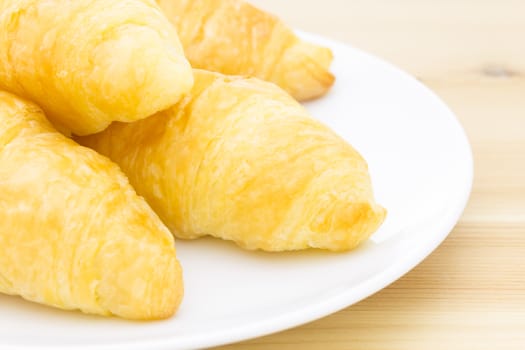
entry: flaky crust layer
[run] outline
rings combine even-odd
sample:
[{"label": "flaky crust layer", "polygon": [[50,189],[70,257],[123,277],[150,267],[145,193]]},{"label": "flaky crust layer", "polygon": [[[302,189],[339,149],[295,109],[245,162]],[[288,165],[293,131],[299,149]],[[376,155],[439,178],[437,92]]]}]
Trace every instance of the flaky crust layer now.
[{"label": "flaky crust layer", "polygon": [[331,50],[301,40],[278,18],[259,9],[242,0],[156,0],[177,29],[187,55],[193,67],[233,75],[242,75],[255,77],[275,83],[299,100],[307,100],[323,96],[334,83],[334,77],[329,70],[333,58]]},{"label": "flaky crust layer", "polygon": [[176,103],[182,95],[190,90],[193,80],[190,66],[186,59],[174,28],[164,16],[154,0],[2,0],[0,4],[0,88],[31,100],[39,104],[53,123],[63,131],[83,135],[101,131],[115,120],[129,122],[147,117]]},{"label": "flaky crust layer", "polygon": [[305,110],[285,92],[272,84],[255,79],[236,78],[195,70],[196,83],[191,94],[174,107],[145,120],[130,124],[115,123],[102,133],[78,139],[80,142],[108,156],[120,165],[139,194],[143,195],[178,238],[193,238],[208,235],[234,241],[245,248],[276,251],[318,248],[337,251],[352,249],[371,235],[383,221],[386,214],[385,210],[374,202],[367,164],[355,150],[328,128],[309,116]]},{"label": "flaky crust layer", "polygon": [[169,231],[141,197],[137,196],[124,175],[114,163],[93,151],[79,145],[55,131],[38,107],[4,92],[0,93],[0,292],[20,296],[32,301],[65,309],[79,309],[86,313],[117,316],[133,319],[156,319],[171,316],[179,305],[183,294],[182,273],[176,257],[173,239]]}]

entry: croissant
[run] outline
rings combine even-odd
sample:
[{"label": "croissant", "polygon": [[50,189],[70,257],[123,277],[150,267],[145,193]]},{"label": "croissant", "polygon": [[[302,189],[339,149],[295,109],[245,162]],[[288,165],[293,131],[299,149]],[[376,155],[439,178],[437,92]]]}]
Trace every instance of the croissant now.
[{"label": "croissant", "polygon": [[337,251],[352,249],[371,235],[384,220],[385,210],[374,201],[366,162],[353,148],[328,128],[312,118],[293,98],[272,84],[253,79],[234,78],[204,71],[194,70],[195,85],[191,93],[177,105],[150,118],[130,124],[114,123],[102,133],[79,138],[80,142],[108,156],[120,165],[139,194],[143,195],[175,235],[180,238],[194,238],[209,235],[236,242],[244,248],[277,251],[319,248]]},{"label": "croissant", "polygon": [[71,132],[81,135],[102,131],[114,120],[129,122],[147,117],[174,104],[191,89],[193,79],[191,69],[174,28],[165,17],[154,0],[77,0],[73,1],[51,0],[2,0],[0,4],[0,88],[33,101],[42,107],[53,124],[65,133]]},{"label": "croissant", "polygon": [[173,314],[181,301],[183,290],[181,269],[177,260],[172,235],[142,198],[135,193],[125,176],[114,163],[93,151],[78,145],[55,130],[37,106],[4,92],[0,93],[0,293],[21,296],[28,300],[64,309],[78,309],[89,314],[114,315],[131,319],[151,319],[164,318]]},{"label": "croissant", "polygon": [[241,0],[156,0],[177,29],[188,58],[193,67],[234,75],[244,75],[257,77],[275,83],[299,100],[308,100],[324,95],[334,83],[334,76],[328,71],[333,58],[332,53],[329,49],[300,40],[289,27],[277,18]]}]

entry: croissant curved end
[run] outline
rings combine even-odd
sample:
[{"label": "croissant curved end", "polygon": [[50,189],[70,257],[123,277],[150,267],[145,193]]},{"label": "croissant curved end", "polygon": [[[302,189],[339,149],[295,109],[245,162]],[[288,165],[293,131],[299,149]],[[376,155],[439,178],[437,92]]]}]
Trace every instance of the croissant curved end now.
[{"label": "croissant curved end", "polygon": [[[132,245],[127,251],[122,247],[121,254],[128,255],[136,254],[134,262],[129,256],[123,256],[117,261],[133,261],[126,269],[121,266],[112,266],[114,260],[107,260],[108,269],[107,274],[99,283],[96,289],[96,294],[101,307],[111,314],[128,319],[143,320],[165,319],[173,315],[178,308],[183,297],[182,270],[170,246],[160,250],[159,246],[149,245],[144,245],[140,242],[130,240],[128,245]],[[143,245],[138,253],[136,245]]]},{"label": "croissant curved end", "polygon": [[386,217],[386,210],[380,206],[374,203],[365,202],[352,204],[341,202],[335,205],[331,210],[320,214],[316,221],[309,226],[313,233],[310,237],[308,245],[313,248],[319,248],[334,251],[345,251],[354,249],[373,234],[381,225]]},{"label": "croissant curved end", "polygon": [[296,99],[300,101],[306,101],[321,97],[326,94],[335,82],[335,76],[329,71],[333,60],[333,54],[330,49],[302,41],[298,41],[283,53],[282,59],[276,72],[275,79],[279,76],[281,81],[277,84],[282,87]]}]

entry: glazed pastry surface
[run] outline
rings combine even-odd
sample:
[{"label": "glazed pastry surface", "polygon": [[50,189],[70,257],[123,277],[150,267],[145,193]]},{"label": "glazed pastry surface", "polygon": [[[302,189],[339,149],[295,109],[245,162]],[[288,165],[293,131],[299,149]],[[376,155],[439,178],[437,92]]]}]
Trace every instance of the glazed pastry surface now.
[{"label": "glazed pastry surface", "polygon": [[278,251],[317,248],[338,251],[352,249],[365,240],[380,226],[386,214],[385,210],[374,201],[366,162],[352,147],[327,127],[310,117],[296,101],[275,85],[255,79],[237,78],[196,70],[194,74],[196,81],[192,93],[175,106],[150,118],[132,124],[114,123],[104,132],[79,139],[80,142],[108,156],[120,165],[139,194],[143,195],[177,237],[192,238],[209,235],[236,242],[245,248]]},{"label": "glazed pastry surface", "polygon": [[0,92],[0,292],[20,296],[28,300],[64,309],[78,309],[89,314],[114,315],[131,319],[156,319],[170,317],[179,305],[183,294],[182,273],[177,259],[172,235],[145,201],[135,193],[127,179],[117,166],[105,157],[66,138],[55,130],[38,107],[8,93]]},{"label": "glazed pastry surface", "polygon": [[2,0],[0,4],[0,88],[32,100],[42,107],[51,121],[63,132],[83,135],[101,131],[115,120],[129,122],[147,117],[176,103],[182,95],[190,90],[193,80],[190,68],[175,30],[163,14],[154,0]]},{"label": "glazed pastry surface", "polygon": [[333,58],[331,50],[301,40],[279,19],[241,0],[156,0],[177,29],[189,60],[194,68],[199,68],[226,74],[251,76],[276,83],[299,100],[308,100],[324,95],[334,83],[334,76],[328,71]]}]

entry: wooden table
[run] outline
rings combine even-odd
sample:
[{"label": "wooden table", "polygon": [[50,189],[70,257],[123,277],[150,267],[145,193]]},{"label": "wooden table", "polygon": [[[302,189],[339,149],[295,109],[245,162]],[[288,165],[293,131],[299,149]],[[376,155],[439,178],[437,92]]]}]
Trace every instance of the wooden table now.
[{"label": "wooden table", "polygon": [[222,349],[383,349],[388,350],[405,349],[525,349],[525,0],[348,0],[252,0],[256,4],[277,14],[293,26],[343,41],[387,59],[417,77],[441,96],[455,112],[467,131],[475,156],[475,179],[472,197],[463,217],[448,239],[426,260],[396,283],[361,302],[338,313],[307,325],[277,334],[230,346]]}]

